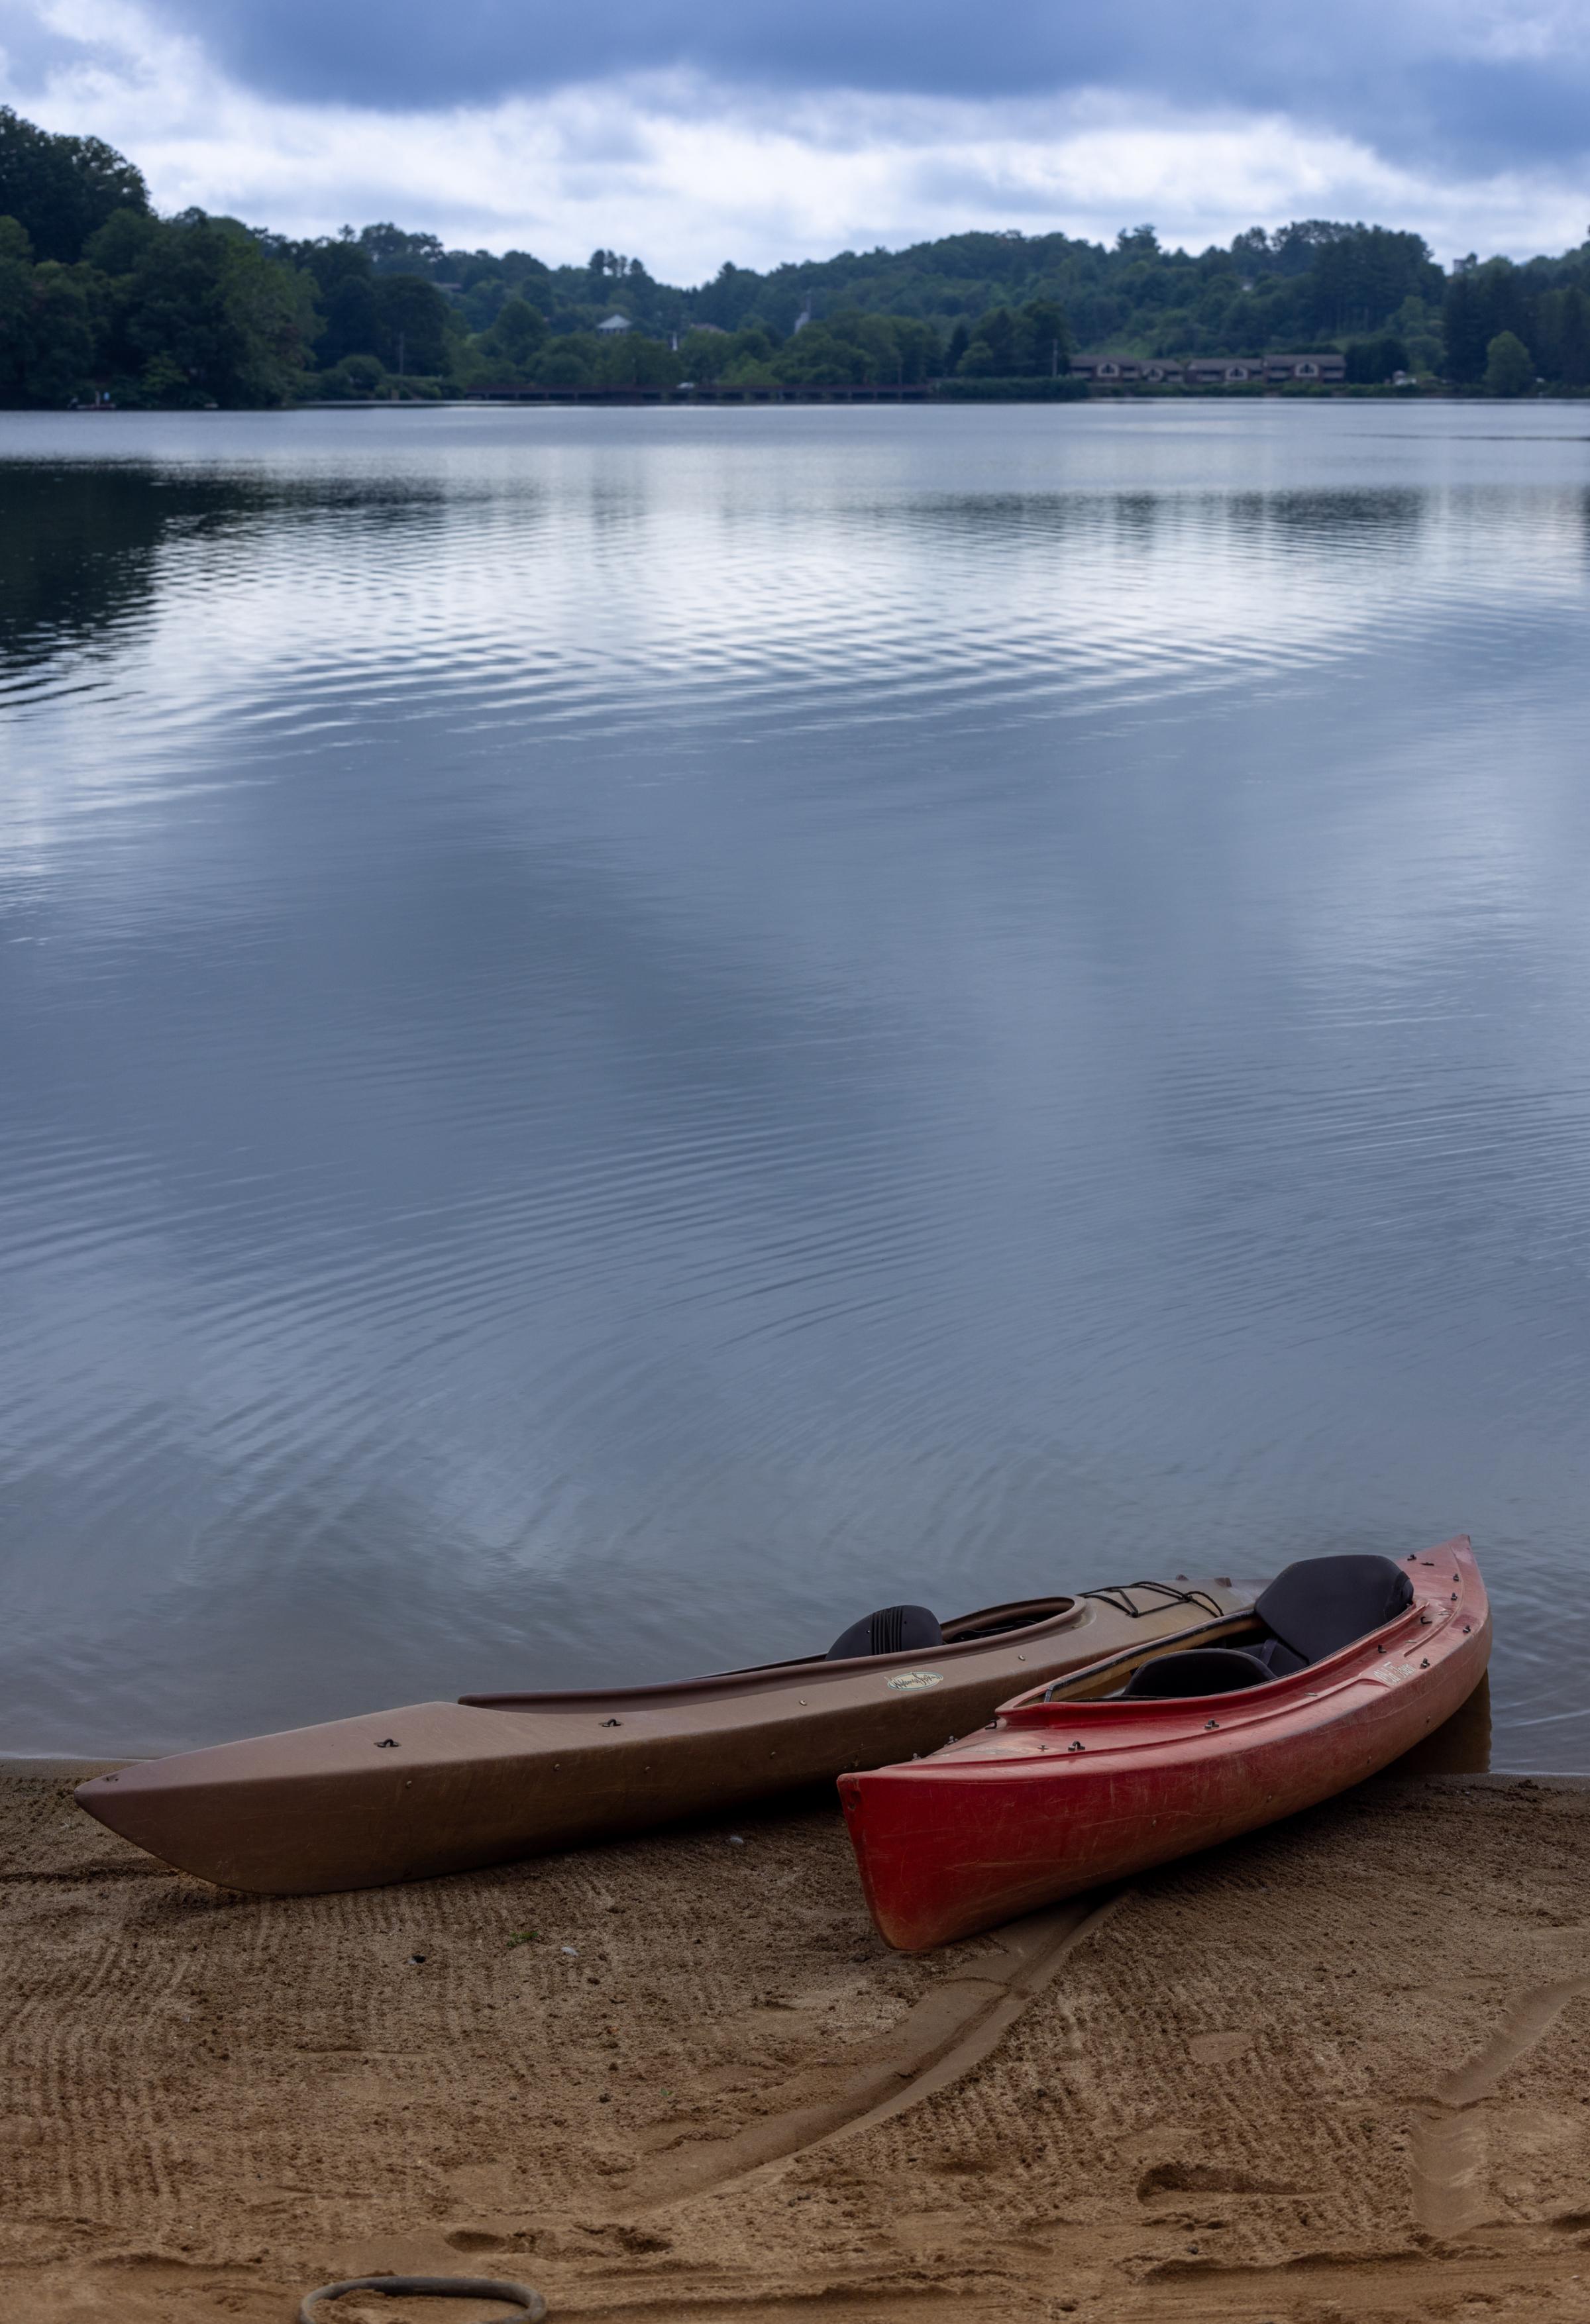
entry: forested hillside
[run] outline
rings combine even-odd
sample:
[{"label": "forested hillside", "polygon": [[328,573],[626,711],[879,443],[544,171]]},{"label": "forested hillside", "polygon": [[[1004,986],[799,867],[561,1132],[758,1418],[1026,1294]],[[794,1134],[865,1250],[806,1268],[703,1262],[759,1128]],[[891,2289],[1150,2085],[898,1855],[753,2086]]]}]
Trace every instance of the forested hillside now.
[{"label": "forested hillside", "polygon": [[51,134],[0,107],[0,404],[48,407],[106,397],[124,407],[274,405],[310,396],[443,395],[485,385],[866,384],[953,378],[968,392],[1056,378],[1077,351],[1171,357],[1344,348],[1350,379],[1369,387],[1399,373],[1503,394],[1590,387],[1590,242],[1557,258],[1468,260],[1446,276],[1418,235],[1382,227],[1312,220],[1249,232],[1196,255],[1161,248],[1151,226],[1124,229],[1111,248],[1056,234],[969,233],[913,246],[782,265],[763,274],[729,263],[693,290],[657,282],[639,259],[599,249],[585,266],[549,266],[527,253],[448,250],[436,236],[384,223],[305,242],[198,211],[157,217],[138,169],[97,140]]}]

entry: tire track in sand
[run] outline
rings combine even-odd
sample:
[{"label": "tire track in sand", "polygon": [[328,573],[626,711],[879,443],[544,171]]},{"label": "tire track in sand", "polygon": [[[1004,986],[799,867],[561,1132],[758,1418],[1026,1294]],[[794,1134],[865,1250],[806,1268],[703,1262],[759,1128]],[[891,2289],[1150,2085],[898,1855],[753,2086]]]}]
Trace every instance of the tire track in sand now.
[{"label": "tire track in sand", "polygon": [[1072,1952],[1110,1918],[1131,1892],[1120,1889],[1100,1900],[1084,1897],[1026,1917],[994,1932],[1003,1964],[985,1960],[945,1978],[884,2034],[864,2045],[840,2068],[808,2067],[769,2094],[767,2113],[725,2139],[675,2141],[629,2183],[621,2217],[627,2218],[787,2166],[798,2157],[869,2130],[956,2083],[991,2053]]}]

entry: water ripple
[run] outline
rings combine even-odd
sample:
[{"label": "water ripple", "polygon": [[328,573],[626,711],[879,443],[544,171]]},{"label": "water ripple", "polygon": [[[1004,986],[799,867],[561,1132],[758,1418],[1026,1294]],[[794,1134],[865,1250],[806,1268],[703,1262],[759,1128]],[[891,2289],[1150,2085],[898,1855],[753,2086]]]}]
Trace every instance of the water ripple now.
[{"label": "water ripple", "polygon": [[1496,1700],[1527,1760],[1577,1765],[1573,1685],[1590,1353],[1590,978],[1582,754],[1590,453],[1522,418],[1365,405],[933,413],[432,413],[193,420],[0,418],[0,1086],[4,1746],[142,1748],[450,1690],[657,1673],[821,1644],[863,1605],[902,1595],[955,1606],[1164,1564],[1245,1570],[1345,1542],[1400,1550],[1465,1524],[1480,1542],[1504,1613]]}]

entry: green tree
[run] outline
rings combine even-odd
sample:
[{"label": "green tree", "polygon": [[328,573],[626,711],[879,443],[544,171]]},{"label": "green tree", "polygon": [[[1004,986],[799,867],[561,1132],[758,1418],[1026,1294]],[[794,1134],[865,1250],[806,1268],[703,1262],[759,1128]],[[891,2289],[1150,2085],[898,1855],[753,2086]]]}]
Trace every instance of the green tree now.
[{"label": "green tree", "polygon": [[694,294],[692,319],[711,323],[732,333],[747,318],[763,286],[763,278],[751,270],[739,269],[731,262],[724,263],[713,282]]},{"label": "green tree", "polygon": [[323,369],[336,368],[353,354],[376,355],[383,337],[374,288],[374,264],[370,249],[346,226],[337,235],[285,244],[274,254],[305,271],[314,282],[321,320],[314,344],[314,359]]},{"label": "green tree", "polygon": [[121,277],[130,273],[162,232],[161,223],[151,214],[125,208],[116,211],[85,244],[83,261],[102,276]]},{"label": "green tree", "polygon": [[90,393],[94,360],[94,338],[89,298],[77,271],[49,261],[34,267],[32,289],[31,342],[25,372],[30,401],[57,408]]},{"label": "green tree", "polygon": [[615,335],[603,343],[593,372],[596,383],[616,387],[634,386],[668,387],[676,384],[679,377],[679,359],[666,346],[635,330],[623,335]]},{"label": "green tree", "polygon": [[1531,343],[1539,357],[1541,368],[1548,378],[1569,387],[1590,385],[1590,297],[1576,284],[1551,290],[1540,297],[1536,314],[1536,330]]},{"label": "green tree", "polygon": [[540,310],[516,293],[505,300],[485,338],[493,352],[501,354],[511,364],[523,365],[546,337],[546,322]]},{"label": "green tree", "polygon": [[375,356],[384,339],[373,279],[367,272],[344,273],[319,299],[325,320],[316,340],[315,354],[320,364],[336,365],[353,355]]},{"label": "green tree", "polygon": [[787,343],[773,366],[778,375],[790,381],[827,384],[864,383],[897,385],[926,379],[938,370],[938,337],[931,325],[914,318],[868,312],[856,307],[837,311],[823,322],[808,326]]},{"label": "green tree", "polygon": [[60,407],[88,390],[93,364],[94,342],[90,300],[82,269],[69,269],[51,260],[33,266],[29,239],[18,221],[0,216],[0,404]]},{"label": "green tree", "polygon": [[[1028,302],[1021,309],[1023,334],[1021,351],[1021,372],[1027,375],[1057,376],[1069,372],[1070,346],[1065,315],[1058,303],[1051,300],[1039,299]],[[1152,227],[1133,230],[1152,239]]]},{"label": "green tree", "polygon": [[1419,296],[1406,298],[1391,319],[1393,335],[1401,339],[1406,348],[1409,370],[1428,374],[1440,372],[1445,359],[1439,310]]},{"label": "green tree", "polygon": [[452,346],[448,301],[433,285],[418,275],[402,272],[378,275],[373,286],[377,337],[373,351],[379,355],[388,369],[402,375],[440,376],[450,373]]},{"label": "green tree", "polygon": [[1423,239],[1416,234],[1359,225],[1332,228],[1317,241],[1301,319],[1309,330],[1330,332],[1372,328],[1386,320],[1409,294],[1428,296],[1440,287],[1442,278]]},{"label": "green tree", "polygon": [[14,217],[28,236],[36,260],[73,263],[82,255],[85,244],[119,208],[147,215],[149,208],[147,189],[140,171],[113,149],[97,139],[53,134],[23,119],[9,107],[0,106],[0,214]]},{"label": "green tree", "polygon": [[[867,355],[853,335],[835,327],[835,320],[811,323],[784,344],[766,375],[795,385],[834,386],[863,383],[867,373]],[[736,367],[731,364],[723,376],[734,377]],[[751,358],[767,367],[768,357]]]},{"label": "green tree", "polygon": [[892,318],[895,345],[895,377],[904,383],[918,383],[938,376],[941,366],[940,341],[937,331],[929,322],[909,317]]},{"label": "green tree", "polygon": [[0,216],[0,400],[10,405],[29,401],[28,372],[32,343],[33,267],[31,240],[19,221],[9,216]]},{"label": "green tree", "polygon": [[970,377],[1012,376],[1016,369],[1017,325],[1010,309],[1002,307],[987,310],[975,324],[970,344],[957,368],[962,374]]},{"label": "green tree", "polygon": [[1385,334],[1373,338],[1351,342],[1345,351],[1345,376],[1350,383],[1374,384],[1389,381],[1395,373],[1408,371],[1410,358],[1407,345],[1393,334]]},{"label": "green tree", "polygon": [[1534,364],[1529,350],[1514,333],[1503,330],[1489,342],[1484,383],[1487,394],[1514,398],[1525,393],[1534,385]]},{"label": "green tree", "polygon": [[[781,376],[770,363],[746,353],[735,358],[720,373],[718,383],[725,386],[744,388],[771,388],[781,384]],[[805,383],[815,383],[809,375]]]},{"label": "green tree", "polygon": [[135,263],[114,281],[107,354],[118,372],[116,400],[163,404],[271,405],[286,401],[301,380],[316,323],[312,281],[299,270],[272,259],[240,224],[191,210],[159,226],[144,239]]},{"label": "green tree", "polygon": [[1477,383],[1484,371],[1487,342],[1485,305],[1481,286],[1470,264],[1465,263],[1448,286],[1443,305],[1443,330],[1446,378],[1460,384]]},{"label": "green tree", "polygon": [[322,395],[364,400],[388,391],[386,375],[378,358],[369,353],[356,352],[342,357],[337,364],[324,373],[319,384],[319,391]]},{"label": "green tree", "polygon": [[7,215],[0,216],[0,315],[5,319],[8,345],[11,332],[21,328],[19,321],[30,296],[32,268],[32,251],[30,238],[19,221]]},{"label": "green tree", "polygon": [[1584,288],[1571,287],[1561,292],[1562,305],[1558,323],[1556,374],[1564,383],[1576,387],[1590,385],[1590,296]]},{"label": "green tree", "polygon": [[245,232],[229,233],[222,271],[226,313],[238,343],[225,400],[230,403],[273,405],[287,401],[300,385],[318,323],[312,282],[303,272],[272,262]]},{"label": "green tree", "polygon": [[1447,290],[1443,312],[1447,378],[1461,384],[1479,383],[1486,368],[1492,339],[1505,332],[1522,338],[1529,327],[1520,272],[1503,258],[1477,264],[1472,259],[1462,261]]},{"label": "green tree", "polygon": [[[533,374],[536,383],[548,387],[565,389],[588,386],[594,381],[594,357],[599,359],[600,342],[589,356],[575,341],[573,335],[546,342],[535,360]],[[595,337],[581,334],[580,338]]]},{"label": "green tree", "polygon": [[434,234],[408,232],[387,221],[364,227],[357,237],[358,246],[365,253],[375,272],[417,273],[439,263],[444,255],[443,244]]},{"label": "green tree", "polygon": [[683,336],[679,351],[680,378],[710,385],[734,370],[744,383],[747,364],[757,369],[757,383],[770,383],[774,376],[769,366],[779,342],[765,326],[754,325],[733,333],[697,327]]},{"label": "green tree", "polygon": [[1003,306],[988,310],[979,318],[970,342],[955,367],[962,376],[1009,378],[1062,375],[1070,369],[1070,340],[1065,316],[1058,301],[1041,297],[1029,301],[1018,310]]},{"label": "green tree", "polygon": [[515,293],[504,299],[492,324],[467,342],[456,357],[456,375],[466,387],[525,383],[532,378],[535,357],[547,340],[546,318],[527,300]]},{"label": "green tree", "polygon": [[689,331],[681,338],[679,351],[683,378],[703,383],[711,383],[716,380],[732,357],[733,335],[698,327]]}]

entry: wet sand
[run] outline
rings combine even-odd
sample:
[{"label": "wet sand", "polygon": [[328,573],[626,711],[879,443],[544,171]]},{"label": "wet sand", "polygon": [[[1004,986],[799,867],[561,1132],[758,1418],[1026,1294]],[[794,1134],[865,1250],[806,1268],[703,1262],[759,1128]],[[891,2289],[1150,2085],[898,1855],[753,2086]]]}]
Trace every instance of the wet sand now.
[{"label": "wet sand", "polygon": [[[33,2324],[288,2319],[313,2283],[379,2270],[495,2273],[539,2284],[559,2316],[636,2324],[778,2319],[1244,2319],[1244,2324],[1476,2316],[1590,2319],[1590,1788],[1501,1777],[1390,1778],[1262,1836],[1137,1882],[1128,1891],[919,1960],[888,1953],[864,1915],[838,1815],[825,1801],[632,1844],[401,1889],[302,1900],[240,1899],[164,1871],[76,1812],[58,1771],[0,1776],[5,1989],[0,2115],[0,2315]],[[501,2310],[401,2301],[340,2303],[342,2324],[477,2319]]]}]

